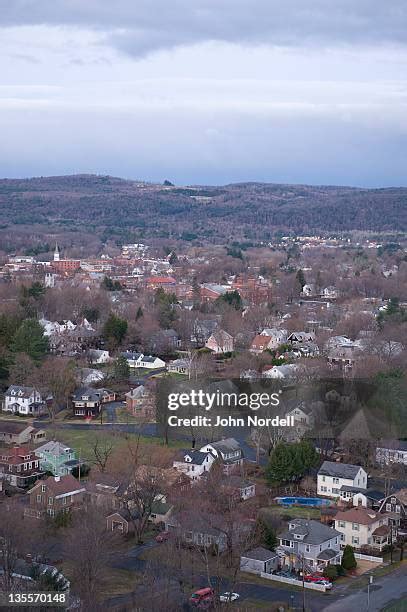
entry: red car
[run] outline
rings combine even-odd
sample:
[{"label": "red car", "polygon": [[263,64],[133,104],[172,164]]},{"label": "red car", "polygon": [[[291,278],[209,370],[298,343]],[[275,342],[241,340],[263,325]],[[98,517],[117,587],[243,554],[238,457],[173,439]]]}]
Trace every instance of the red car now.
[{"label": "red car", "polygon": [[164,542],[168,540],[170,536],[170,534],[168,531],[164,531],[159,534],[155,537],[156,542],[160,543]]},{"label": "red car", "polygon": [[304,577],[304,581],[307,582],[318,582],[322,580],[323,580],[323,576],[313,575],[305,575]]}]

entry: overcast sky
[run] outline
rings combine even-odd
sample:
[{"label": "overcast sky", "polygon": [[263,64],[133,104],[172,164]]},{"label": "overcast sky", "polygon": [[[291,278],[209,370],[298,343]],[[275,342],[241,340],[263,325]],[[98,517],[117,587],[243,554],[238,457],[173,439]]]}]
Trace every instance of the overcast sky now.
[{"label": "overcast sky", "polygon": [[371,186],[407,185],[407,0],[155,0],[0,0],[0,176],[14,177],[88,172],[159,181],[167,178],[179,184],[205,184],[247,181],[340,184]]}]

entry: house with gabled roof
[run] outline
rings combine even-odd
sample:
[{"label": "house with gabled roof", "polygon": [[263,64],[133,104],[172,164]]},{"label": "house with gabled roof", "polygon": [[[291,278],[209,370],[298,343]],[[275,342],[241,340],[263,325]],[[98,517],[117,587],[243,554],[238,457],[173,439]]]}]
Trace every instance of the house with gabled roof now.
[{"label": "house with gabled roof", "polygon": [[217,460],[221,462],[224,472],[229,473],[235,470],[241,466],[243,462],[243,453],[239,443],[233,438],[226,438],[219,441],[208,443],[199,450],[204,453],[209,453]]},{"label": "house with gabled roof", "polygon": [[42,398],[41,393],[33,387],[20,385],[11,385],[5,393],[3,411],[21,415],[37,416],[41,414],[45,411],[45,403]]},{"label": "house with gabled roof", "polygon": [[390,529],[389,526],[389,517],[385,514],[377,512],[372,509],[368,509],[361,507],[353,507],[351,509],[340,511],[335,515],[335,529],[341,533],[341,546],[349,545],[357,549],[366,546],[376,549],[380,551],[389,544]]},{"label": "house with gabled roof", "polygon": [[279,547],[276,551],[280,553],[283,565],[296,570],[302,570],[304,563],[304,569],[309,572],[322,571],[327,565],[334,564],[332,565],[340,564],[342,556],[341,547],[341,533],[337,530],[330,527],[318,521],[299,518],[290,520],[288,525],[288,529],[279,535]]},{"label": "house with gabled roof", "polygon": [[367,473],[362,467],[355,465],[342,463],[338,462],[324,461],[318,472],[317,479],[317,494],[333,498],[339,498],[345,501],[351,500],[356,493],[367,489]]},{"label": "house with gabled roof", "polygon": [[204,452],[193,449],[191,450],[180,450],[173,462],[173,467],[179,471],[184,473],[193,481],[199,480],[205,473],[209,472],[215,459],[215,457],[209,452]]},{"label": "house with gabled roof", "polygon": [[234,339],[229,333],[222,329],[216,329],[210,336],[205,343],[205,347],[209,349],[216,354],[220,354],[233,352],[234,348]]},{"label": "house with gabled roof", "polygon": [[39,518],[46,515],[53,517],[60,513],[66,513],[82,506],[86,492],[86,488],[75,478],[70,474],[63,476],[51,476],[46,479],[38,481],[36,485],[28,491],[30,502],[29,507],[25,509],[24,514],[35,518]]}]

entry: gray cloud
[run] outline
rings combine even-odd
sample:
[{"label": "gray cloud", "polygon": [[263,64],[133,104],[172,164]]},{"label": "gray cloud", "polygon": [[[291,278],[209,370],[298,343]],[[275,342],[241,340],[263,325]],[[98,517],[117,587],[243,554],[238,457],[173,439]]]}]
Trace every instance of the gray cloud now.
[{"label": "gray cloud", "polygon": [[0,0],[0,25],[7,26],[34,25],[64,25],[102,30],[106,35],[106,41],[118,49],[135,56],[142,56],[156,50],[184,45],[189,45],[211,40],[254,45],[262,44],[291,46],[395,43],[404,45],[407,41],[407,3],[403,0],[393,0],[389,2],[380,0],[155,0],[40,0]]}]

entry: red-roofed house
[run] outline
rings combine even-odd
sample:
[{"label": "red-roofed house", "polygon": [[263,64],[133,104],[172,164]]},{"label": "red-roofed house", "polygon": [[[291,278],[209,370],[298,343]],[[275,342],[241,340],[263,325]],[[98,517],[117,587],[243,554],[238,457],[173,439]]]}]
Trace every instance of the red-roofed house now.
[{"label": "red-roofed house", "polygon": [[58,477],[51,476],[44,480],[39,481],[28,493],[30,496],[30,507],[25,509],[25,514],[32,517],[39,518],[46,514],[53,517],[62,512],[68,512],[81,506],[84,500],[86,489],[79,481],[70,474],[64,476]]},{"label": "red-roofed house", "polygon": [[341,546],[344,546],[348,544],[355,548],[368,547],[374,548],[381,551],[389,542],[390,529],[388,525],[389,519],[388,515],[361,507],[354,507],[348,510],[338,512],[335,517],[335,529],[342,534]]},{"label": "red-roofed house", "polygon": [[22,488],[26,488],[44,475],[44,472],[40,470],[39,463],[40,459],[35,452],[24,447],[19,446],[0,450],[0,473],[3,478],[8,481],[11,485]]}]

